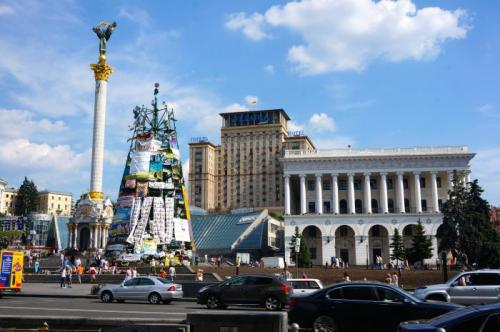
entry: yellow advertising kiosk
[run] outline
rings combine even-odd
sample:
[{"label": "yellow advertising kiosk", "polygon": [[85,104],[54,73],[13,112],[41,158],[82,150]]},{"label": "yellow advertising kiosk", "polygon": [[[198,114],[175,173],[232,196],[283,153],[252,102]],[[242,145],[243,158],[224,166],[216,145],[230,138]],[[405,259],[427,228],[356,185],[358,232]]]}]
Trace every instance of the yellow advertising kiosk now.
[{"label": "yellow advertising kiosk", "polygon": [[16,291],[20,291],[22,287],[22,283],[24,258],[24,253],[21,251],[2,250],[0,253],[0,292],[7,290]]}]

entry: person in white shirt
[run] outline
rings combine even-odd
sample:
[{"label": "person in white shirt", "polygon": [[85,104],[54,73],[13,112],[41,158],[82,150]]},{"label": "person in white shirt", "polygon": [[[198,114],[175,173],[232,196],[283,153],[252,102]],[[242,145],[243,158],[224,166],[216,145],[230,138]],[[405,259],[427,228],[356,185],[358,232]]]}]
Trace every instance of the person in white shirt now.
[{"label": "person in white shirt", "polygon": [[66,273],[66,269],[67,268],[63,267],[61,269],[60,277],[61,275],[60,287],[62,288],[66,288],[66,279],[67,275]]},{"label": "person in white shirt", "polygon": [[169,276],[172,282],[174,281],[175,276],[176,272],[174,266],[170,266],[169,271],[168,269],[169,275]]}]

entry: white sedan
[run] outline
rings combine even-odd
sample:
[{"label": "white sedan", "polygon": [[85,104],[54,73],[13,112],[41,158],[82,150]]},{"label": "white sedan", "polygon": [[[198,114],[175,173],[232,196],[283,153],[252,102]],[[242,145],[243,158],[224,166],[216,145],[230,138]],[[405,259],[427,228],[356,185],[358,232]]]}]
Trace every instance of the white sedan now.
[{"label": "white sedan", "polygon": [[182,285],[173,283],[169,280],[158,277],[145,276],[131,279],[118,285],[105,285],[99,290],[97,295],[103,302],[108,303],[114,300],[118,302],[124,302],[125,300],[148,301],[153,304],[157,304],[161,303],[168,304],[174,299],[183,297]]}]

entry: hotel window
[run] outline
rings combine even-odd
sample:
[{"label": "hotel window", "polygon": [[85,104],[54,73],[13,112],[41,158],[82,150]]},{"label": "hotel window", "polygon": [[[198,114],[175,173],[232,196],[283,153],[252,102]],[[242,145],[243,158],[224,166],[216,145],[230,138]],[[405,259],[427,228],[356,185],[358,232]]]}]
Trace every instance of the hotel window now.
[{"label": "hotel window", "polygon": [[370,179],[370,186],[371,190],[376,190],[377,188],[377,180],[375,179]]},{"label": "hotel window", "polygon": [[442,185],[441,178],[439,177],[436,178],[437,187],[440,188],[441,188]]},{"label": "hotel window", "polygon": [[392,190],[393,188],[393,183],[392,179],[386,179],[387,188],[388,190]]},{"label": "hotel window", "polygon": [[427,211],[427,200],[421,200],[421,204],[422,210],[423,212]]},{"label": "hotel window", "polygon": [[426,186],[425,178],[423,177],[421,177],[420,180],[420,188],[425,188]]},{"label": "hotel window", "polygon": [[330,180],[323,180],[323,190],[331,190],[331,184]]},{"label": "hotel window", "polygon": [[315,213],[316,211],[315,206],[315,202],[309,202],[308,205],[308,213]]},{"label": "hotel window", "polygon": [[339,180],[338,184],[339,188],[339,190],[347,190],[347,181],[345,180]]},{"label": "hotel window", "polygon": [[354,189],[357,190],[361,190],[361,181],[359,180],[355,180],[353,181],[354,185]]},{"label": "hotel window", "polygon": [[315,189],[315,181],[313,180],[308,180],[307,183],[307,187],[308,191],[314,191]]},{"label": "hotel window", "polygon": [[323,213],[331,213],[331,206],[330,201],[324,201],[323,204]]}]

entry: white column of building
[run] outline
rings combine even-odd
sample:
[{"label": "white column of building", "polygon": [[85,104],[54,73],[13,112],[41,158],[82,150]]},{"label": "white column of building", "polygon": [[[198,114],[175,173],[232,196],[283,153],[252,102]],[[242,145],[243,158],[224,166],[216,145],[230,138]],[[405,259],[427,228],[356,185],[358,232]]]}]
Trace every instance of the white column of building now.
[{"label": "white column of building", "polygon": [[285,182],[284,180],[285,202],[285,215],[290,215],[290,175],[286,174],[284,177]]},{"label": "white column of building", "polygon": [[415,189],[414,187],[415,193],[414,192],[415,199],[414,205],[416,209],[416,213],[422,213],[421,195],[420,178],[420,172],[413,172],[414,176],[414,183]]},{"label": "white column of building", "polygon": [[381,178],[380,181],[380,199],[381,203],[382,213],[388,213],[388,207],[387,188],[387,178],[386,180],[387,173],[384,172],[379,174]]},{"label": "white column of building", "polygon": [[307,213],[306,206],[306,191],[305,174],[301,174],[300,177],[300,200],[301,214],[305,214]]},{"label": "white column of building", "polygon": [[76,249],[78,249],[77,241],[78,235],[78,226],[77,224],[74,230],[74,244],[73,248]]},{"label": "white column of building", "polygon": [[471,174],[470,170],[466,170],[465,173],[466,183],[472,182],[471,181],[470,172]]},{"label": "white column of building", "polygon": [[403,176],[403,172],[397,172],[397,200],[398,212],[401,213],[405,213],[404,196],[404,189]]},{"label": "white column of building", "polygon": [[316,183],[315,187],[316,191],[316,213],[319,214],[323,214],[323,208],[322,189],[322,179],[321,174],[316,174]]},{"label": "white column of building", "polygon": [[355,202],[354,183],[354,173],[348,173],[348,213],[350,214],[354,214],[356,213],[355,208]]},{"label": "white column of building", "polygon": [[447,190],[450,191],[453,189],[453,171],[448,171],[447,174]]},{"label": "white column of building", "polygon": [[99,225],[95,225],[97,226],[94,229],[94,248],[97,249],[98,247],[98,229]]},{"label": "white column of building", "polygon": [[338,174],[334,173],[331,174],[332,178],[332,196],[333,202],[332,200],[333,208],[333,213],[335,214],[339,214],[339,203],[338,184]]},{"label": "white column of building", "polygon": [[437,172],[433,171],[431,173],[430,171],[431,177],[431,192],[432,196],[433,212],[439,212],[438,198],[437,179],[436,174],[437,176]]},{"label": "white column of building", "polygon": [[104,249],[106,245],[107,235],[107,225],[103,225],[101,239],[101,248],[103,248]]},{"label": "white column of building", "polygon": [[364,198],[364,212],[370,214],[372,213],[371,204],[371,194],[370,177],[371,173],[370,172],[366,172],[365,174],[364,172],[364,184],[363,188]]},{"label": "white column of building", "polygon": [[94,226],[92,223],[90,226],[90,239],[89,248],[94,248],[93,236],[94,230]]}]

